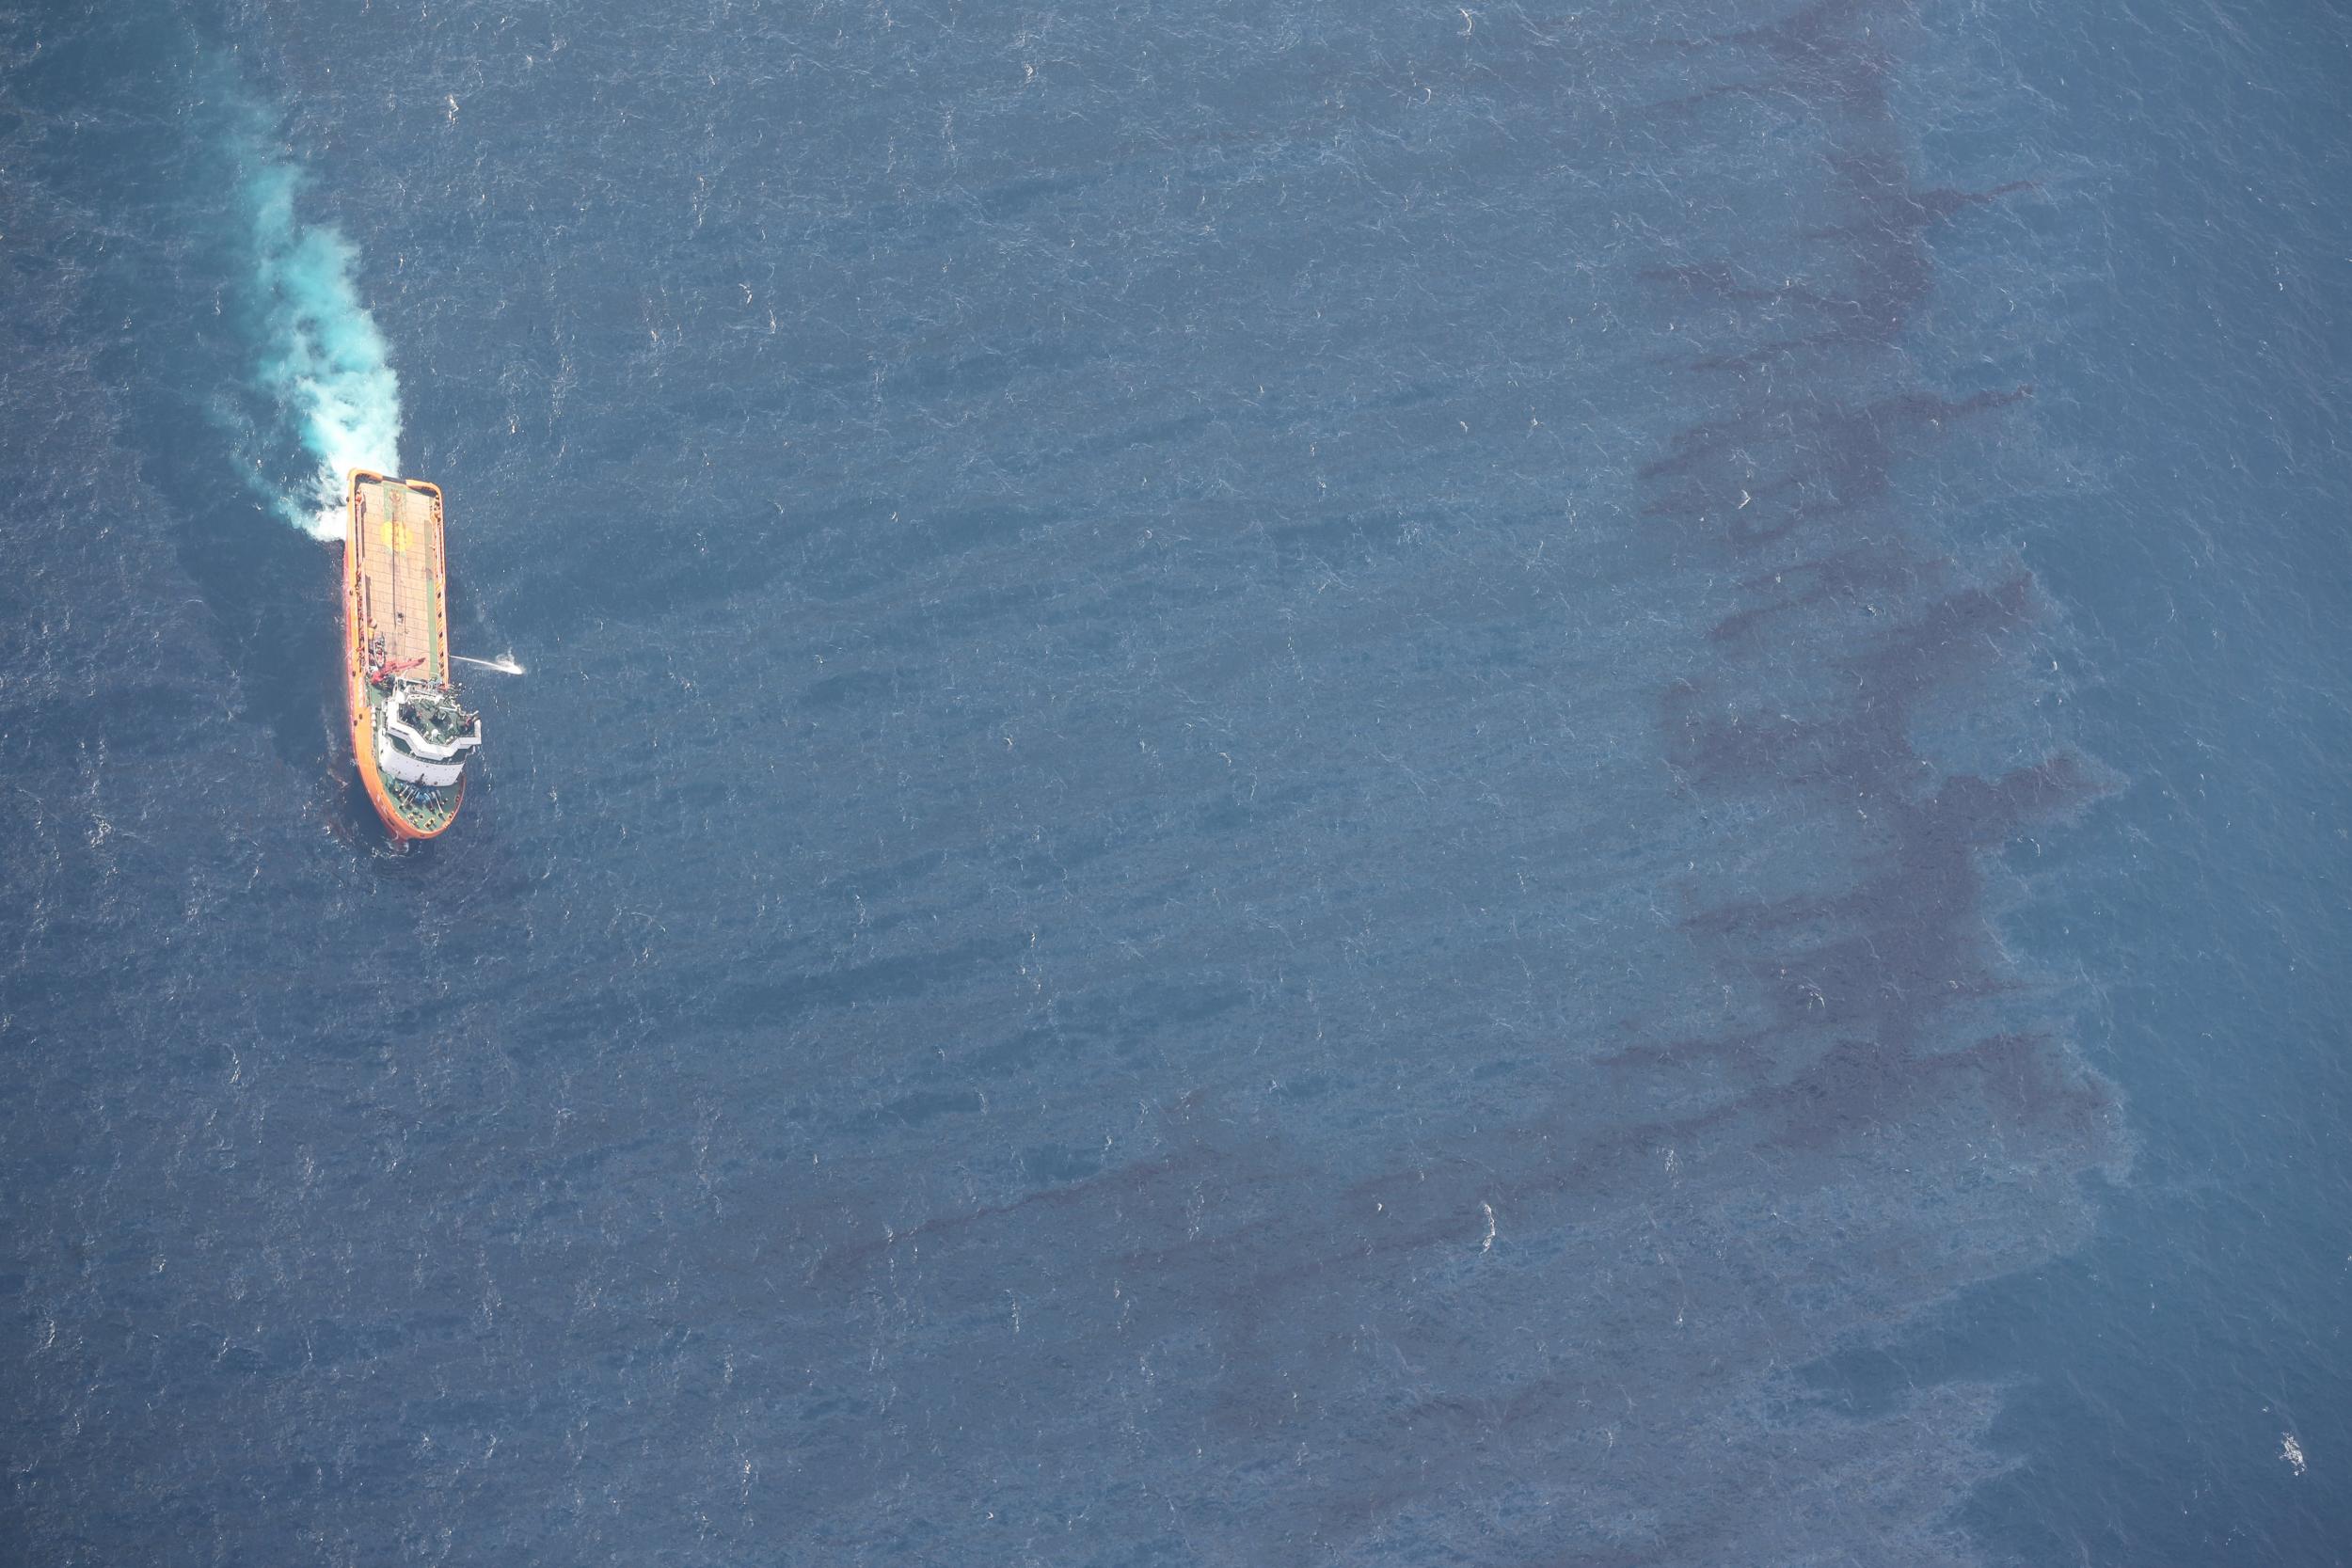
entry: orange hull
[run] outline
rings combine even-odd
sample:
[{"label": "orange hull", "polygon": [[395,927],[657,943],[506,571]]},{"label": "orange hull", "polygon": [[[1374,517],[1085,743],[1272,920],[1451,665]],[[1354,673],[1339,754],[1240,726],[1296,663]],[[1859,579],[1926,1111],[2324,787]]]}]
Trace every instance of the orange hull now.
[{"label": "orange hull", "polygon": [[358,769],[368,796],[391,836],[401,841],[437,838],[453,823],[465,791],[462,777],[445,815],[421,813],[404,804],[384,777],[376,757],[377,704],[372,699],[368,677],[370,644],[376,641],[389,659],[408,662],[428,681],[447,682],[449,670],[441,491],[424,481],[395,479],[372,470],[355,469],[349,476],[343,578],[347,719]]}]

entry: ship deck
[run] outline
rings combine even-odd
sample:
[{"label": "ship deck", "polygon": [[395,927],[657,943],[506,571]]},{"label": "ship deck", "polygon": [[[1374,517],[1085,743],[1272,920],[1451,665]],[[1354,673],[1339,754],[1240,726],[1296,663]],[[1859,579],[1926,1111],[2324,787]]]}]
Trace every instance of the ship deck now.
[{"label": "ship deck", "polygon": [[450,673],[442,631],[444,562],[441,507],[437,494],[388,478],[358,477],[350,521],[357,563],[358,605],[363,626],[361,648],[371,637],[381,637],[388,665],[425,680],[444,681]]}]

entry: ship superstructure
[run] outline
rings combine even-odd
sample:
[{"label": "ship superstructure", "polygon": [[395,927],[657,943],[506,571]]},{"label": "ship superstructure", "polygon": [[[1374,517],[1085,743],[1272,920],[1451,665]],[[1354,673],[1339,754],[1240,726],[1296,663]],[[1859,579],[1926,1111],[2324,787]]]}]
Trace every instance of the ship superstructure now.
[{"label": "ship superstructure", "polygon": [[373,803],[396,839],[431,839],[448,829],[463,800],[466,764],[482,743],[482,721],[463,706],[450,677],[442,496],[437,485],[354,469],[349,485],[344,576],[347,705],[357,766]]}]

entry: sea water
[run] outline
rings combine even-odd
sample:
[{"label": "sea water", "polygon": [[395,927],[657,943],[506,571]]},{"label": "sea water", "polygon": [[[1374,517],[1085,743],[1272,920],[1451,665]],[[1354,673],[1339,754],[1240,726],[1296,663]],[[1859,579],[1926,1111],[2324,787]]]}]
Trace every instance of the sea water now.
[{"label": "sea water", "polygon": [[[2329,1562],[2347,1551],[2345,832],[2346,24],[2324,7],[2198,6],[2154,14],[1846,0],[1598,7],[423,6],[159,4],[0,17],[0,254],[7,261],[0,741],[9,752],[0,1010],[5,1536],[26,1561],[722,1563]],[[453,833],[403,853],[385,844],[338,741],[334,476],[357,461],[432,479],[450,494],[454,641],[530,670],[469,682],[490,736]]]}]

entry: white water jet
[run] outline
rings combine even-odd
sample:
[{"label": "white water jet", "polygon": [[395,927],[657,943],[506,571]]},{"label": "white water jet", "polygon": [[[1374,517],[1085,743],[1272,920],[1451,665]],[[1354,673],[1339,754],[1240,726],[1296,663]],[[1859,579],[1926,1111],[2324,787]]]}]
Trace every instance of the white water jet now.
[{"label": "white water jet", "polygon": [[511,650],[495,660],[485,660],[466,656],[451,655],[451,658],[454,661],[506,674],[520,675],[527,673],[526,668],[517,662]]}]

